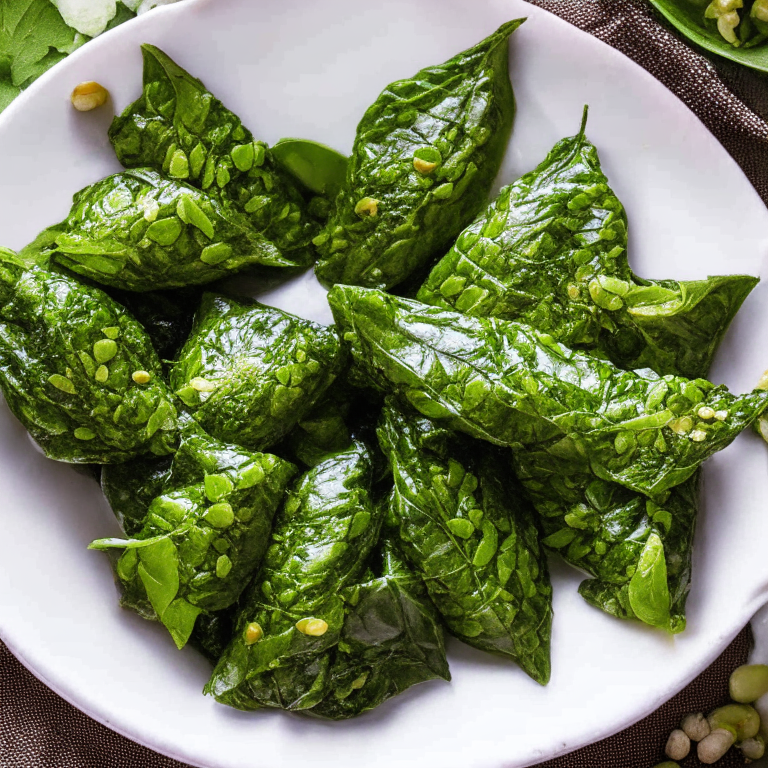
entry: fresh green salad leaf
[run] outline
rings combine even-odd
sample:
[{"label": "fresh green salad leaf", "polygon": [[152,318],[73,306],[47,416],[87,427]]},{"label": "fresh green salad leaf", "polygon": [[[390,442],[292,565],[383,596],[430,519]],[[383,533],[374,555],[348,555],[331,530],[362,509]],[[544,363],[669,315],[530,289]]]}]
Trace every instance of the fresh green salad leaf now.
[{"label": "fresh green salad leaf", "polygon": [[690,477],[705,459],[725,447],[768,406],[768,392],[756,391],[739,397],[702,379],[690,380],[669,375],[662,378],[648,370],[634,372],[621,370],[609,363],[569,350],[547,335],[521,324],[489,318],[475,318],[368,289],[336,285],[328,295],[337,324],[351,350],[354,364],[381,388],[395,391],[425,415],[472,436],[515,449],[537,446],[552,455],[552,460],[578,464],[601,479],[610,480],[650,496],[658,496]]},{"label": "fresh green salad leaf", "polygon": [[305,712],[309,715],[338,720],[353,717],[370,710],[415,684],[435,679],[451,680],[445,652],[443,629],[439,617],[426,592],[423,580],[408,568],[394,543],[386,538],[376,554],[377,565],[364,582],[348,588],[344,594],[347,610],[340,642],[336,649],[329,673],[328,692],[323,700]]},{"label": "fresh green salad leaf", "polygon": [[383,288],[396,286],[440,255],[483,206],[501,162],[510,134],[515,104],[508,73],[508,38],[524,20],[520,19],[503,24],[493,35],[441,65],[425,68],[409,79],[390,84],[367,111],[358,126],[345,184],[337,198],[335,211],[321,234],[314,240],[322,257],[315,271],[323,284],[348,283]]},{"label": "fresh green salad leaf", "polygon": [[44,72],[86,41],[68,26],[55,6],[48,0],[4,0],[0,5],[0,112],[4,109],[21,91]]},{"label": "fresh green salad leaf", "polygon": [[490,316],[525,322],[572,348],[600,349],[619,367],[631,369],[649,367],[661,375],[669,373],[693,378],[706,376],[715,351],[732,318],[758,280],[754,277],[735,275],[688,282],[642,280],[631,273],[627,258],[627,225],[625,212],[601,169],[597,152],[585,135],[586,112],[579,134],[560,141],[537,168],[502,190],[497,198],[460,236],[447,254],[434,268],[417,295],[418,300],[476,316]]},{"label": "fresh green salad leaf", "polygon": [[253,227],[246,217],[218,199],[182,182],[167,179],[151,169],[139,169],[110,176],[78,192],[69,215],[55,239],[54,258],[66,268],[104,284],[134,291],[145,291],[208,283],[253,265],[288,268],[296,266]]},{"label": "fresh green salad leaf", "polygon": [[81,283],[66,274],[36,266],[26,269],[10,251],[0,251],[0,384],[9,406],[49,458],[76,463],[117,463],[145,453],[164,455],[173,452],[177,437],[177,413],[171,395],[162,378],[162,368],[149,339],[139,324],[119,305],[100,290]]},{"label": "fresh green salad leaf", "polygon": [[[141,530],[131,539],[104,539],[93,542],[89,548],[123,551],[115,566],[116,576],[123,590],[122,604],[146,615],[146,601],[171,634],[179,648],[186,643],[201,612],[217,612],[232,606],[260,564],[268,544],[272,520],[287,485],[297,469],[291,464],[270,454],[250,453],[215,440],[202,433],[190,430],[185,434],[160,494],[149,503]],[[141,491],[154,485],[159,475],[151,471]],[[130,492],[136,485],[136,480],[130,477],[121,491]],[[116,478],[110,478],[111,487],[120,486]],[[117,513],[123,508],[118,500]]]},{"label": "fresh green salad leaf", "polygon": [[341,370],[344,362],[339,340],[334,330],[247,299],[236,300],[208,292],[203,298],[191,332],[170,375],[171,387],[203,428],[218,438],[260,450],[281,440],[295,424],[307,415]]},{"label": "fresh green salad leaf", "polygon": [[159,49],[145,44],[142,48],[144,63],[144,86],[142,96],[115,119],[108,135],[121,163],[127,168],[150,167],[168,176],[230,200],[249,217],[252,226],[279,249],[285,260],[296,266],[309,266],[314,260],[314,251],[310,242],[318,227],[307,213],[303,198],[292,178],[274,162],[265,142],[255,141],[250,131],[199,81],[176,64]]},{"label": "fresh green salad leaf", "polygon": [[450,631],[461,640],[477,648],[514,659],[536,682],[547,684],[550,674],[550,638],[552,618],[552,593],[544,551],[540,544],[533,511],[511,473],[511,456],[505,459],[489,446],[471,445],[420,416],[401,412],[390,402],[384,412],[379,428],[380,442],[389,459],[395,481],[390,513],[399,526],[399,539],[409,563],[423,576],[430,595]]},{"label": "fresh green salad leaf", "polygon": [[[735,3],[711,2],[693,2],[689,0],[650,0],[651,4],[678,30],[697,46],[730,60],[757,70],[768,72],[768,22],[768,8],[763,0],[746,0],[746,4],[740,0]],[[708,19],[704,13],[711,5],[715,12]],[[752,9],[756,5],[763,12],[758,16]],[[721,23],[718,17],[720,8],[725,17]]]},{"label": "fresh green salad leaf", "polygon": [[378,539],[384,508],[373,503],[370,494],[372,479],[372,453],[363,443],[355,443],[350,449],[323,461],[296,481],[277,516],[264,566],[242,601],[231,644],[218,663],[204,691],[221,702],[245,710],[264,706],[303,711],[323,700],[328,687],[331,657],[328,651],[340,641],[346,611],[342,591],[358,581],[367,558]]}]

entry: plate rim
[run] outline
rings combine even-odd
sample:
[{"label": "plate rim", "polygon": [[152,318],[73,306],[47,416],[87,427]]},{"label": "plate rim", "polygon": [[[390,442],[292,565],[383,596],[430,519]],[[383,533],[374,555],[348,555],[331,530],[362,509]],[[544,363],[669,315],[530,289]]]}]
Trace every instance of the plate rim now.
[{"label": "plate rim", "polygon": [[[768,582],[744,605],[739,627],[720,636],[717,643],[713,644],[703,666],[698,667],[662,690],[641,710],[636,710],[630,719],[591,733],[566,745],[555,741],[526,765],[536,765],[540,762],[569,754],[595,742],[616,734],[636,723],[654,711],[692,681],[718,657],[759,609],[768,603]],[[200,768],[229,767],[229,762],[198,762],[194,757],[175,750],[174,745],[158,743],[143,737],[132,728],[112,721],[107,712],[102,714],[97,706],[78,700],[78,692],[52,678],[47,667],[28,658],[24,651],[5,635],[0,621],[0,638],[19,662],[39,681],[78,710],[102,725],[135,743],[166,757]],[[177,3],[153,9],[152,13],[139,16],[105,33],[82,47],[44,74],[14,100],[0,116],[0,130],[26,107],[26,103],[51,80],[65,73],[68,65],[73,65],[94,50],[96,45],[105,46],[115,36],[127,34],[162,14],[166,16],[192,14],[199,8],[214,5],[217,0],[184,0]],[[525,0],[517,0],[530,9],[530,16],[546,15],[550,22],[574,35],[587,38],[607,55],[629,64],[638,76],[665,90],[706,132],[722,149],[733,169],[737,171],[757,201],[764,205],[756,190],[741,167],[701,119],[668,87],[631,58],[608,43],[573,25],[549,10],[532,4]],[[468,6],[473,0],[463,0]]]}]

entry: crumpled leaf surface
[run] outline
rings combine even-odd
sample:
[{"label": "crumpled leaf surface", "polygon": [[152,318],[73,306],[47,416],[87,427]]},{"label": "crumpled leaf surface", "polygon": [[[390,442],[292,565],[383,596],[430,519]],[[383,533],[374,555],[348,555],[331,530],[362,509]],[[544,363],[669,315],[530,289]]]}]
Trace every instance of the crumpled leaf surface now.
[{"label": "crumpled leaf surface", "polygon": [[[0,381],[7,403],[49,458],[75,463],[117,463],[145,453],[164,455],[173,452],[177,439],[177,415],[172,396],[162,378],[162,367],[144,329],[120,306],[99,289],[81,283],[68,275],[39,266],[25,267],[13,253],[0,248]],[[150,376],[145,383],[136,383],[132,377],[138,370]]]},{"label": "crumpled leaf surface", "polygon": [[[327,651],[339,643],[344,623],[345,607],[342,591],[360,578],[367,558],[378,539],[385,507],[373,503],[370,493],[372,480],[372,453],[363,443],[356,443],[348,450],[330,457],[297,479],[286,497],[276,520],[264,566],[243,598],[230,645],[218,663],[204,691],[221,702],[244,710],[267,706],[299,711],[313,706],[323,699],[328,687],[331,658]],[[305,618],[321,619],[328,625],[325,633],[314,636],[302,633],[295,625]],[[250,645],[246,640],[247,627],[254,622],[262,629],[263,637]]]},{"label": "crumpled leaf surface", "polygon": [[144,45],[142,49],[144,64],[144,83],[142,96],[114,120],[109,132],[110,139],[121,163],[127,168],[150,167],[170,177],[230,200],[248,216],[253,227],[276,246],[285,258],[295,266],[309,266],[315,258],[311,240],[317,232],[317,225],[307,212],[303,198],[292,178],[272,161],[266,143],[256,140],[240,119],[225,107],[203,84],[180,67],[156,46]]},{"label": "crumpled leaf surface", "polygon": [[208,292],[203,298],[190,335],[170,373],[171,387],[203,428],[216,437],[260,451],[277,442],[308,413],[343,368],[344,358],[335,330],[247,299],[237,300]]},{"label": "crumpled leaf surface", "polygon": [[441,254],[485,203],[508,142],[515,106],[508,73],[508,38],[524,19],[504,23],[493,35],[441,65],[425,68],[411,78],[390,84],[367,111],[358,126],[344,186],[336,199],[336,209],[315,242],[322,257],[315,270],[323,284],[346,283],[382,288],[393,288]]},{"label": "crumpled leaf surface", "polygon": [[504,457],[490,446],[471,444],[418,415],[402,412],[390,400],[379,424],[379,440],[389,459],[395,483],[389,512],[399,527],[399,540],[410,565],[424,577],[427,589],[450,631],[463,641],[482,650],[512,658],[537,682],[547,684],[550,674],[550,641],[552,618],[552,592],[545,555],[534,519],[534,511],[511,473],[511,456]]}]

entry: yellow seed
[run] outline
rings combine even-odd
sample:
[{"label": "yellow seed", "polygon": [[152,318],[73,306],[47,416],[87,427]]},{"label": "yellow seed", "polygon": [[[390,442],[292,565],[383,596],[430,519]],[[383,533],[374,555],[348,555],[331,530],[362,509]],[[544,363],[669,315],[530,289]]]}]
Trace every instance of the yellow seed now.
[{"label": "yellow seed", "polygon": [[106,365],[100,365],[95,372],[94,377],[98,382],[102,383],[106,382],[109,376],[109,370]]},{"label": "yellow seed", "polygon": [[89,81],[78,84],[71,94],[71,101],[75,109],[79,111],[89,111],[101,106],[105,103],[109,95],[107,90],[97,82],[93,81]]},{"label": "yellow seed", "polygon": [[318,637],[323,635],[328,629],[328,625],[323,619],[309,618],[305,618],[297,622],[296,628],[305,635]]},{"label": "yellow seed", "polygon": [[190,382],[190,386],[194,389],[200,392],[210,392],[216,389],[216,384],[205,379],[201,377],[194,377]]},{"label": "yellow seed", "polygon": [[686,416],[670,421],[668,425],[676,435],[685,436],[690,431],[693,426],[693,422],[691,418]]},{"label": "yellow seed", "polygon": [[378,214],[378,205],[380,201],[369,197],[364,197],[355,205],[355,213],[362,216],[367,215],[374,217]]},{"label": "yellow seed", "polygon": [[437,163],[427,161],[420,158],[414,158],[413,162],[413,166],[415,170],[421,173],[426,175],[430,173],[437,167]]},{"label": "yellow seed", "polygon": [[145,384],[149,382],[151,378],[151,374],[149,372],[142,370],[138,370],[132,373],[132,377],[133,381],[138,384]]},{"label": "yellow seed", "polygon": [[705,431],[696,429],[690,433],[689,438],[693,441],[697,442],[701,442],[705,440],[708,434]]},{"label": "yellow seed", "polygon": [[700,418],[704,420],[709,420],[715,417],[715,411],[710,407],[706,406],[702,406],[697,413]]},{"label": "yellow seed", "polygon": [[147,198],[142,201],[143,216],[145,220],[151,223],[155,221],[159,213],[159,205],[156,200]]},{"label": "yellow seed", "polygon": [[714,418],[720,421],[725,421],[727,418],[729,414],[727,410],[720,410],[716,412],[715,411]]},{"label": "yellow seed", "polygon": [[256,622],[252,622],[247,625],[245,632],[245,641],[247,645],[251,645],[259,641],[263,635],[262,627]]},{"label": "yellow seed", "polygon": [[574,284],[569,284],[567,290],[568,295],[571,299],[575,299],[579,298],[580,290],[578,286]]}]

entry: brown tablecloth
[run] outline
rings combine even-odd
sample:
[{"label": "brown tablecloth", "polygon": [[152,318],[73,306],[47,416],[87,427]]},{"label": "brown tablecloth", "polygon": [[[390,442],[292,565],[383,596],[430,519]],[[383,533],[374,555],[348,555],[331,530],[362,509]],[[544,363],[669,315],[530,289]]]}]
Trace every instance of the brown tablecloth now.
[{"label": "brown tablecloth", "polygon": [[[742,167],[764,201],[768,201],[768,78],[721,60],[711,60],[694,51],[656,17],[651,8],[641,0],[531,0],[535,4],[557,14],[630,56],[667,86],[695,112]],[[0,642],[0,768],[184,768],[182,764],[160,756],[104,728],[63,701],[28,673]],[[650,768],[664,759],[663,748],[668,732],[678,724],[682,715],[691,711],[706,711],[727,701],[727,678],[733,668],[746,661],[751,633],[746,628],[721,657],[687,688],[652,715],[622,733],[564,757],[542,764],[548,768]],[[734,750],[717,765],[726,767],[745,764]],[[685,768],[700,765],[694,757],[684,761]],[[557,713],[553,713],[553,729],[557,728]]]}]

